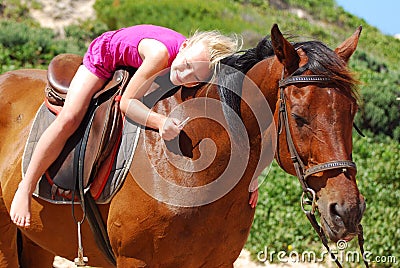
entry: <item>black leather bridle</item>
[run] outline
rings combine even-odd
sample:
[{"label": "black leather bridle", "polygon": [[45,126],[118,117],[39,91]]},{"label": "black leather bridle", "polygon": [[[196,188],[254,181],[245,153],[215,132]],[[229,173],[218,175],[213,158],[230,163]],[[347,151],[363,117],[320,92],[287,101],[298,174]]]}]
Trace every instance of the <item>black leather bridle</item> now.
[{"label": "black leather bridle", "polygon": [[[285,94],[285,88],[290,85],[305,83],[310,84],[327,84],[335,82],[330,77],[322,75],[291,75],[285,78],[284,77],[284,68],[279,85],[280,102],[279,109],[278,135],[280,135],[284,126],[286,134],[286,140],[292,162],[303,191],[301,198],[301,206],[303,211],[320,238],[323,244],[328,251],[338,267],[342,268],[342,266],[329,247],[327,238],[315,217],[315,212],[318,208],[316,198],[316,194],[314,190],[308,186],[306,179],[310,176],[317,173],[330,170],[340,170],[345,173],[348,169],[357,170],[356,165],[352,160],[337,160],[315,165],[308,167],[304,164],[299,155],[294,144],[291,133],[289,124],[288,113]],[[358,241],[365,265],[368,268],[368,263],[364,257],[364,250],[363,246],[364,242],[362,225],[359,223],[358,230]],[[280,165],[279,148],[277,149],[277,160]],[[304,205],[311,205],[311,209],[307,210]],[[279,145],[279,137],[278,139],[278,147]]]}]

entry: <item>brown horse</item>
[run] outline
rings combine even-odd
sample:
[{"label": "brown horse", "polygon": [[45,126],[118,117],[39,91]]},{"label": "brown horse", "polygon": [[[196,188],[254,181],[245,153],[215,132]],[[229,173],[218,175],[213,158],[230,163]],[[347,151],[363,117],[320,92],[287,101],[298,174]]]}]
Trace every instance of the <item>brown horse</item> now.
[{"label": "brown horse", "polygon": [[[157,112],[168,114],[176,107],[197,99],[201,105],[194,105],[192,109],[207,110],[209,114],[224,112],[228,126],[207,117],[190,120],[183,130],[177,147],[163,143],[156,131],[148,129],[142,132],[132,165],[132,171],[109,205],[100,205],[118,267],[232,267],[247,239],[254,214],[248,203],[250,181],[257,176],[273,157],[271,152],[264,154],[263,148],[274,148],[275,141],[264,137],[276,137],[270,123],[260,129],[256,111],[273,111],[275,124],[279,129],[276,157],[281,167],[290,174],[296,175],[286,137],[289,132],[296,151],[306,169],[324,163],[341,160],[350,162],[352,150],[352,124],[357,107],[352,88],[355,82],[346,68],[346,63],[355,50],[361,29],[357,31],[334,51],[319,42],[288,43],[275,24],[271,32],[271,41],[265,39],[255,48],[242,55],[232,57],[230,64],[246,73],[251,80],[244,80],[241,98],[228,98],[224,93],[218,94],[217,87],[203,87],[196,90],[182,89],[166,99],[159,101],[154,108]],[[18,267],[18,261],[22,267],[51,267],[54,255],[60,255],[70,259],[76,257],[77,242],[76,227],[71,217],[71,207],[66,205],[52,205],[34,197],[32,205],[32,220],[30,229],[22,229],[22,251],[18,260],[16,237],[17,229],[9,220],[8,210],[21,177],[21,159],[26,139],[35,113],[43,99],[42,91],[46,82],[46,71],[36,70],[20,70],[7,73],[0,77],[1,114],[0,143],[1,200],[0,207],[0,267]],[[351,239],[356,233],[365,205],[356,185],[356,171],[353,167],[345,170],[341,168],[322,169],[309,174],[306,179],[306,184],[316,192],[324,230],[333,241],[340,239]],[[239,133],[244,129],[230,125],[238,115],[228,110],[237,110],[248,136],[243,148],[248,149],[247,154],[239,157],[247,160],[243,170],[237,170],[240,179],[232,186],[229,180],[224,180],[219,186],[227,187],[225,192],[213,200],[214,190],[199,191],[192,195],[186,190],[209,185],[223,175],[230,162],[234,142],[230,142],[230,133]],[[98,250],[86,222],[82,226],[84,250],[91,266],[111,267]],[[288,128],[284,128],[280,123],[279,81],[283,80],[281,90],[286,103]],[[326,81],[296,81],[296,76],[324,75]],[[249,94],[247,90],[252,82],[256,84],[262,94]],[[183,119],[192,114],[191,107],[184,106],[180,112]],[[210,109],[213,100],[227,103]],[[263,147],[262,141],[267,139],[267,145]],[[185,164],[184,169],[175,164]],[[177,158],[176,163],[170,161]]]}]

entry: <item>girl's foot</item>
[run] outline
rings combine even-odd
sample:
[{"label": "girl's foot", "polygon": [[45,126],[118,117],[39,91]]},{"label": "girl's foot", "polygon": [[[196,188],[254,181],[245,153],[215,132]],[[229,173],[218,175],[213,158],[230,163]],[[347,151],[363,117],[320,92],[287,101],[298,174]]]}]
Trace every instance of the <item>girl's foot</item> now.
[{"label": "girl's foot", "polygon": [[10,214],[11,219],[17,226],[22,227],[28,227],[30,226],[30,222],[31,214],[30,215],[31,199],[32,197],[30,192],[26,190],[22,187],[18,187],[11,205]]}]

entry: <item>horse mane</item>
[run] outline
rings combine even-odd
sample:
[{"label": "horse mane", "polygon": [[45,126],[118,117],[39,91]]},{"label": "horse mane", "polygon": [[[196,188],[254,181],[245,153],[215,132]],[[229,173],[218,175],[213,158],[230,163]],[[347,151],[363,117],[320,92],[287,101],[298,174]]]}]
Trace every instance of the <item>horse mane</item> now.
[{"label": "horse mane", "polygon": [[[269,36],[266,36],[258,43],[256,47],[237,53],[222,60],[217,80],[217,88],[221,101],[227,105],[223,105],[223,112],[233,133],[236,133],[232,118],[234,112],[240,116],[240,105],[241,101],[242,85],[245,75],[254,65],[263,60],[274,55],[272,44]],[[316,75],[324,75],[330,77],[333,81],[344,94],[357,98],[356,86],[359,82],[354,79],[352,74],[347,67],[347,64],[333,51],[320,41],[307,41],[303,42],[293,42],[292,44],[296,50],[301,48],[306,54],[308,58],[308,63],[300,69],[293,75],[299,75],[307,69]]]},{"label": "horse mane", "polygon": [[224,103],[223,108],[224,115],[228,123],[231,133],[237,133],[238,126],[236,126],[233,119],[236,113],[240,118],[241,114],[240,109],[243,81],[247,72],[256,64],[266,58],[274,55],[272,44],[267,36],[260,41],[256,47],[248,49],[249,50],[239,52],[222,60],[218,70],[217,81],[217,88],[221,101]]},{"label": "horse mane", "polygon": [[247,73],[253,66],[265,58],[273,56],[274,54],[272,43],[268,36],[266,36],[258,43],[256,47],[248,49],[249,50],[242,51],[229,57],[228,57],[221,61],[222,63],[232,67],[243,73]]},{"label": "horse mane", "polygon": [[300,48],[305,52],[308,58],[308,61],[306,65],[298,69],[299,73],[296,72],[292,75],[301,75],[301,72],[306,69],[311,70],[313,74],[318,75],[324,75],[330,77],[342,92],[353,97],[357,98],[356,86],[359,82],[353,77],[353,73],[347,68],[347,63],[340,58],[335,52],[319,41],[307,41],[305,42],[300,42],[292,44],[296,50]]}]

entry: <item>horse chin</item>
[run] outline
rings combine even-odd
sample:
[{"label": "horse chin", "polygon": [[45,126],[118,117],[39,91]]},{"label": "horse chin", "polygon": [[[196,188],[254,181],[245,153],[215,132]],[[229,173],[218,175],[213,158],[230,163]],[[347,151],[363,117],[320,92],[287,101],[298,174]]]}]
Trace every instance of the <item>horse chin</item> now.
[{"label": "horse chin", "polygon": [[321,215],[320,220],[322,229],[326,235],[331,241],[336,242],[340,240],[351,241],[359,232],[359,225],[365,209],[365,205],[364,198],[360,195],[358,191],[354,191],[353,193],[346,195],[344,200],[342,195],[333,194],[339,192],[338,189],[321,189],[319,193],[318,204],[318,209]]},{"label": "horse chin", "polygon": [[335,243],[341,240],[343,240],[347,242],[351,241],[356,235],[356,233],[348,233],[346,229],[338,230],[336,230],[333,226],[331,227],[329,223],[324,219],[326,218],[321,217],[321,225],[322,229],[327,237],[333,242],[335,242]]},{"label": "horse chin", "polygon": [[321,225],[322,229],[325,234],[331,241],[336,242],[341,239],[338,239],[337,234],[330,226],[325,218],[321,216]]}]

